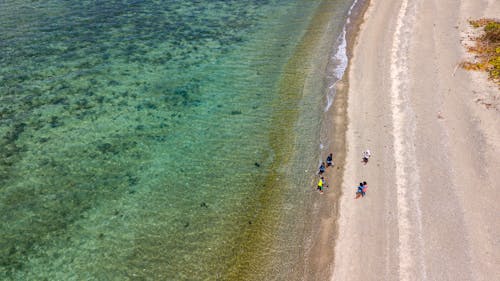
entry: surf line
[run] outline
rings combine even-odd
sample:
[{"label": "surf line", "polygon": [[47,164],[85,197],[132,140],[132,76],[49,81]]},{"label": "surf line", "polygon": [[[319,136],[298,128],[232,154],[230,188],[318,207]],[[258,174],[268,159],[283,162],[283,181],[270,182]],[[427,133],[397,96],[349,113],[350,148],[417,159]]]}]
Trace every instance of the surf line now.
[{"label": "surf line", "polygon": [[351,22],[352,12],[354,8],[358,3],[358,0],[355,0],[351,5],[347,13],[347,17],[341,33],[336,39],[337,49],[334,55],[330,59],[330,63],[334,64],[333,75],[333,82],[328,88],[326,97],[327,103],[324,109],[324,113],[328,111],[333,103],[336,91],[335,87],[338,82],[342,79],[347,68],[349,60],[347,53],[347,42],[346,37],[347,29]]},{"label": "surf line", "polygon": [[[421,213],[419,201],[420,195],[419,179],[414,142],[415,138],[415,115],[410,106],[407,94],[409,90],[408,67],[408,53],[410,45],[409,39],[415,20],[415,6],[407,0],[403,0],[400,7],[397,17],[391,50],[390,61],[390,69],[391,83],[390,88],[393,129],[393,135],[394,157],[396,166],[395,173],[396,178],[399,243],[398,247],[399,261],[399,280],[426,280],[426,272],[422,249],[423,243],[422,234]],[[418,244],[412,248],[412,237],[416,238]],[[411,175],[406,173],[407,168],[414,170]],[[417,279],[415,274],[420,275]],[[412,229],[412,225],[417,227]]]}]

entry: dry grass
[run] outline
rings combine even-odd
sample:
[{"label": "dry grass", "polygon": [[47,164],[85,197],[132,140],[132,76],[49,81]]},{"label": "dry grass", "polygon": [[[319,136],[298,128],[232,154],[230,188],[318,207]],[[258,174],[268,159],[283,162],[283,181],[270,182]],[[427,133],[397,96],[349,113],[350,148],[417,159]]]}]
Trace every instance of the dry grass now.
[{"label": "dry grass", "polygon": [[475,28],[482,28],[482,29],[479,35],[471,36],[470,38],[475,44],[475,45],[467,47],[467,50],[474,55],[474,61],[468,61],[461,63],[461,67],[468,70],[486,71],[489,75],[489,78],[500,87],[500,21],[496,19],[479,19],[477,20],[470,20],[469,23]]}]

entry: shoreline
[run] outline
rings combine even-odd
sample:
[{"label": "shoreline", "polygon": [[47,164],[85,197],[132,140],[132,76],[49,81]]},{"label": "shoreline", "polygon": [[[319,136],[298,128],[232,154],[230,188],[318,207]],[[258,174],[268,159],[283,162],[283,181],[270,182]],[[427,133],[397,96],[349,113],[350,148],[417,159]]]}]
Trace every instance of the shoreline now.
[{"label": "shoreline", "polygon": [[[261,209],[258,216],[252,219],[251,230],[244,234],[244,242],[240,247],[246,249],[236,256],[234,266],[227,272],[222,275],[229,280],[262,280],[267,274],[290,280],[301,280],[308,277],[314,281],[318,275],[318,264],[313,261],[319,257],[326,266],[330,262],[329,258],[333,258],[333,253],[327,258],[322,254],[310,254],[309,240],[317,225],[315,216],[311,219],[311,214],[319,214],[318,204],[323,204],[323,198],[328,197],[327,201],[336,200],[337,195],[319,198],[317,193],[309,187],[317,178],[311,174],[316,168],[318,149],[310,144],[318,140],[317,136],[323,128],[312,126],[311,120],[317,120],[319,124],[324,122],[323,117],[333,111],[324,112],[325,93],[323,88],[327,83],[325,73],[329,57],[336,47],[337,36],[331,35],[341,31],[345,21],[339,26],[335,20],[346,12],[353,3],[338,3],[334,1],[322,1],[304,34],[294,53],[283,70],[283,77],[279,83],[280,97],[275,106],[277,113],[273,122],[280,124],[282,120],[287,120],[287,125],[277,127],[270,137],[275,152],[271,174],[264,180],[264,187],[273,187],[266,190],[259,198]],[[303,205],[298,208],[299,213],[270,208],[280,204],[285,205],[290,202]],[[287,242],[302,242],[301,248],[290,250]],[[281,110],[279,108],[290,108],[285,104],[295,104],[298,109],[293,111]],[[292,253],[289,258],[280,259],[275,253]],[[296,231],[295,237],[289,236],[285,231]],[[324,270],[321,274],[323,279],[331,273]],[[329,241],[328,237],[319,238],[324,244]],[[280,188],[280,195],[276,196],[276,188]],[[299,173],[305,170],[308,176]],[[274,227],[268,223],[276,222]],[[290,229],[291,221],[295,225]],[[328,231],[329,235],[336,232]],[[357,0],[358,3],[366,0]],[[291,213],[297,216],[292,218]]]},{"label": "shoreline", "polygon": [[[500,131],[498,111],[487,109],[474,101],[478,91],[498,96],[498,89],[490,87],[485,75],[454,68],[465,56],[465,47],[460,44],[466,34],[468,19],[494,16],[500,14],[500,4],[490,0],[477,5],[471,0],[462,0],[458,5],[452,1],[389,1],[371,0],[356,40],[348,73],[349,85],[347,113],[349,119],[346,135],[347,154],[342,186],[344,193],[340,199],[339,230],[335,245],[334,268],[330,280],[486,280],[500,273],[500,245],[496,238],[500,232],[500,223],[495,219],[500,209],[497,203],[500,193],[494,186],[500,179],[497,172],[500,162],[495,156],[500,152]],[[364,199],[353,200],[356,183],[367,180],[369,188]],[[367,148],[372,151],[372,157],[365,167],[360,162],[361,152]]]},{"label": "shoreline", "polygon": [[354,46],[362,24],[364,20],[364,16],[370,4],[370,0],[360,0],[353,4],[352,14],[346,20],[345,26],[346,32],[346,53],[348,61],[346,68],[341,78],[332,85],[335,89],[335,96],[332,105],[324,114],[324,124],[322,130],[326,130],[326,136],[328,143],[326,153],[332,152],[335,166],[331,169],[327,169],[325,175],[328,180],[329,190],[323,195],[327,200],[321,200],[316,208],[322,210],[319,221],[313,224],[321,230],[310,240],[315,241],[308,251],[308,264],[311,265],[305,275],[305,280],[327,280],[332,273],[335,263],[335,253],[334,246],[337,242],[339,228],[338,230],[339,206],[340,200],[344,194],[341,188],[343,180],[343,176],[345,167],[347,150],[346,135],[349,120],[347,114],[349,83],[349,73]]}]

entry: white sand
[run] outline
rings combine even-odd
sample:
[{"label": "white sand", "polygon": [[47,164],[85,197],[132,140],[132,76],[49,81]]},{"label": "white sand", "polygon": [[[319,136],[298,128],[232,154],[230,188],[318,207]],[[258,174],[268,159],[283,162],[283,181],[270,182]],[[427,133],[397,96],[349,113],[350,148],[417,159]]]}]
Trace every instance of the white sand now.
[{"label": "white sand", "polygon": [[[485,74],[470,73],[456,67],[466,56],[461,41],[468,27],[467,18],[500,17],[500,1],[462,0],[372,0],[355,47],[349,74],[348,126],[347,137],[348,148],[340,209],[339,232],[335,250],[335,262],[332,280],[500,280],[500,111],[496,108],[487,108],[476,101],[478,96],[499,97],[499,90],[488,82]],[[367,181],[369,186],[366,197],[354,201],[355,186],[362,180]],[[372,157],[365,167],[361,162],[361,152],[367,148],[371,149]]]}]

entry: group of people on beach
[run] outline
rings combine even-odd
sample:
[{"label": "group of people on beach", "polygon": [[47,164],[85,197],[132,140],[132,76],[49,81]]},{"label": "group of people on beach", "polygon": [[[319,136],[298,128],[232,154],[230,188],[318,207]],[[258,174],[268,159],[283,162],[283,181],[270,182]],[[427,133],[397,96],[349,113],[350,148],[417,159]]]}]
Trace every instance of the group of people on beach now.
[{"label": "group of people on beach", "polygon": [[368,186],[366,181],[362,181],[357,188],[356,195],[355,199],[358,199],[360,197],[364,197],[366,193]]},{"label": "group of people on beach", "polygon": [[[326,159],[326,162],[322,162],[318,170],[319,182],[318,180],[317,189],[321,195],[322,194],[323,194],[324,187],[328,187],[327,182],[326,184],[325,176],[323,175],[328,167],[332,167],[334,166],[333,159],[333,154],[331,153],[330,152]],[[362,181],[357,188],[355,200],[356,199],[360,198],[358,197],[363,197],[366,195],[366,191],[368,187],[367,183],[366,181]],[[369,149],[366,149],[362,154],[362,161],[365,166],[368,162],[369,158],[371,157],[371,153]]]},{"label": "group of people on beach", "polygon": [[319,194],[323,194],[323,188],[328,186],[326,183],[324,173],[326,172],[326,168],[335,166],[334,165],[333,160],[333,154],[331,153],[327,156],[326,160],[326,164],[325,162],[322,162],[319,168],[318,174],[320,178],[317,185],[317,190],[321,193]]},{"label": "group of people on beach", "polygon": [[[356,197],[354,197],[354,199],[358,199],[360,197],[365,197],[366,193],[367,188],[368,190],[368,185],[365,180],[364,182],[360,182],[357,188],[356,193]],[[369,149],[363,151],[362,157],[363,155],[362,161],[364,165],[368,164],[368,160],[372,155]]]},{"label": "group of people on beach", "polygon": [[[363,197],[366,195],[366,191],[368,187],[367,182],[365,181],[361,182],[360,182],[359,186],[357,186],[357,189],[355,199],[358,199],[359,197]],[[367,164],[370,157],[371,157],[371,153],[369,149],[366,149],[362,154],[362,161],[365,166]]]}]

